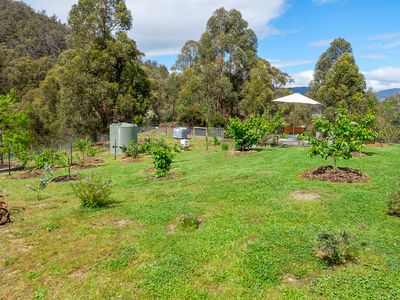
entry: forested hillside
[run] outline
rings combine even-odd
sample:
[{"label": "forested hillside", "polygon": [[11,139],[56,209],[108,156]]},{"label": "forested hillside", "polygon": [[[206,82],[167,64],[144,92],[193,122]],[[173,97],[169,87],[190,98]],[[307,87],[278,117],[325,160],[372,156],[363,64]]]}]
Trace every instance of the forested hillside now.
[{"label": "forested hillside", "polygon": [[58,21],[56,17],[49,17],[43,12],[40,13],[36,12],[24,3],[8,0],[0,0],[0,93],[7,93],[12,87],[16,90],[19,96],[23,96],[31,89],[37,87],[44,78],[47,72],[54,63],[59,55],[67,48],[66,41],[67,27]]}]

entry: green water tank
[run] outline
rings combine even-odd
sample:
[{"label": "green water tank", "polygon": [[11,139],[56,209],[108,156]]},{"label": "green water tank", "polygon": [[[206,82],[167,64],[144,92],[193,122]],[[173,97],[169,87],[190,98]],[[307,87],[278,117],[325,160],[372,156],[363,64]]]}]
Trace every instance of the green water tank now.
[{"label": "green water tank", "polygon": [[123,154],[121,147],[130,145],[129,144],[132,140],[138,143],[138,126],[134,124],[126,123],[116,123],[110,125],[110,151],[113,155],[115,152],[115,148],[117,154]]}]

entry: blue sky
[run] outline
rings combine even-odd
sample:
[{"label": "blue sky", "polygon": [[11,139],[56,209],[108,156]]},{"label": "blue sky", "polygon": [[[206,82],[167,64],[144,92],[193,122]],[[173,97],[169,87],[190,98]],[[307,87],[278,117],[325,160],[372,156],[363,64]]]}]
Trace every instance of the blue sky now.
[{"label": "blue sky", "polygon": [[[396,0],[377,1],[357,0],[167,0],[127,0],[127,4],[133,13],[134,25],[130,34],[137,42],[140,49],[146,53],[146,58],[155,60],[168,66],[172,65],[181,46],[187,39],[198,39],[205,28],[206,21],[217,7],[238,8],[259,37],[259,54],[293,77],[295,86],[307,85],[312,76],[315,63],[322,52],[326,50],[331,40],[340,36],[351,42],[357,63],[366,77],[368,85],[376,90],[391,88],[400,88],[400,24],[398,20],[398,14],[400,10],[400,1]],[[68,11],[75,0],[56,1],[52,0],[26,0],[35,10],[44,9],[50,14],[56,14],[62,21],[66,20]]]}]

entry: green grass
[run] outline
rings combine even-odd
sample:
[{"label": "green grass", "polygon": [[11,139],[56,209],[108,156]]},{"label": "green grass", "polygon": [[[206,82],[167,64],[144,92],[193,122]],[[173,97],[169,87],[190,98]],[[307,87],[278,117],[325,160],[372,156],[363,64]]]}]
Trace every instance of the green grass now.
[{"label": "green grass", "polygon": [[[205,153],[204,149],[197,148],[177,155],[172,173],[179,175],[171,179],[149,179],[153,174],[146,171],[152,164],[150,156],[140,162],[130,163],[114,162],[111,155],[106,166],[79,172],[83,175],[96,174],[112,179],[114,206],[104,209],[83,209],[73,195],[70,184],[50,184],[41,201],[36,200],[35,195],[23,186],[38,180],[12,180],[0,177],[0,186],[7,190],[11,205],[26,209],[13,217],[14,223],[0,229],[1,246],[0,271],[0,299],[133,299],[230,299],[234,298],[253,299],[400,299],[400,219],[386,215],[387,193],[396,189],[400,172],[400,146],[393,147],[372,150],[373,156],[355,158],[340,165],[359,169],[370,177],[370,182],[361,184],[338,184],[306,180],[299,177],[300,172],[328,163],[321,160],[307,158],[305,148],[285,148],[266,149],[258,153],[228,159],[225,152],[216,147],[217,152]],[[359,248],[359,264],[330,268],[313,255],[316,235],[322,231],[340,231],[349,230]],[[185,214],[200,216],[201,224],[198,230],[183,230],[177,226],[180,217]],[[297,190],[314,192],[322,195],[319,201],[297,201],[290,199],[290,194]],[[294,285],[281,279],[287,274],[298,279]]]}]

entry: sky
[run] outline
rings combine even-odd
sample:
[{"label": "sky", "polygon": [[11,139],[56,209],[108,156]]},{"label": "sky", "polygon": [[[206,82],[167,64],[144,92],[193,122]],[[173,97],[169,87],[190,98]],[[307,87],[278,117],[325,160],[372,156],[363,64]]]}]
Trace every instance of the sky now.
[{"label": "sky", "polygon": [[[207,20],[216,9],[222,7],[229,9],[235,8],[242,12],[244,18],[257,35],[259,44],[258,55],[270,61],[274,66],[291,75],[294,81],[291,86],[307,86],[312,77],[315,64],[319,57],[327,48],[332,40],[337,37],[343,37],[352,44],[356,61],[367,80],[367,85],[377,91],[392,88],[400,88],[400,24],[397,19],[400,8],[400,0],[377,1],[373,0],[127,0],[126,2],[133,15],[133,28],[129,34],[137,43],[140,50],[146,54],[145,59],[153,59],[171,68],[180,49],[188,39],[198,40],[205,29]],[[56,15],[61,21],[66,22],[69,9],[78,0],[25,0],[34,10],[44,10],[50,15]]]}]

